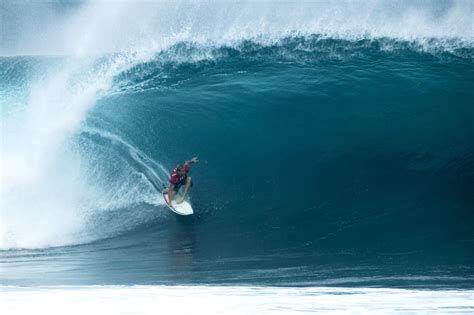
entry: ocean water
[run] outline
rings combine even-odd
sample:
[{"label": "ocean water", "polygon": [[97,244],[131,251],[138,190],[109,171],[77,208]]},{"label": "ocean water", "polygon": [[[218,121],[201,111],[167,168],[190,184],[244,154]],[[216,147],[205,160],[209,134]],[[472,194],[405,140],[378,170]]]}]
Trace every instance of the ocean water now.
[{"label": "ocean water", "polygon": [[[64,302],[49,311],[63,313],[70,303],[84,302],[77,312],[90,311],[96,302],[111,306],[109,312],[152,313],[158,295],[172,312],[188,313],[193,302],[176,308],[173,303],[199,297],[212,302],[193,310],[215,313],[322,312],[469,313],[474,310],[474,87],[472,1],[361,1],[269,2],[265,1],[209,2],[5,2],[0,9],[2,19],[0,60],[1,152],[0,278],[3,307],[19,314],[46,308],[60,294]],[[201,161],[191,166],[193,217],[179,217],[166,208],[160,192],[174,166],[196,155]],[[121,298],[132,302],[118,307]]]}]

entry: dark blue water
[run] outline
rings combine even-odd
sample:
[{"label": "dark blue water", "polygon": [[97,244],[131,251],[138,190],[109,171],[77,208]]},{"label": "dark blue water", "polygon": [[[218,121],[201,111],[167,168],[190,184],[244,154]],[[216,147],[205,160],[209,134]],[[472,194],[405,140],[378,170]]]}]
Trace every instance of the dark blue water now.
[{"label": "dark blue water", "polygon": [[[472,288],[474,283],[474,73],[471,47],[461,47],[455,50],[423,51],[413,43],[386,39],[372,40],[334,40],[313,36],[287,38],[271,46],[244,40],[237,46],[205,47],[189,43],[180,43],[115,75],[109,90],[102,93],[66,144],[80,159],[81,177],[100,188],[105,197],[93,199],[81,212],[86,224],[64,244],[13,246],[0,252],[1,283],[9,285],[76,284],[210,284],[317,285]],[[178,217],[161,204],[158,188],[167,181],[166,171],[196,154],[201,161],[190,168],[194,182],[190,198],[195,212],[192,217]],[[59,67],[65,60],[59,57],[1,57],[0,62],[4,99],[25,97],[22,87],[46,65]],[[59,220],[51,224],[53,229],[62,224]],[[116,200],[121,200],[118,206],[109,206]],[[194,58],[205,53],[207,58]]]}]

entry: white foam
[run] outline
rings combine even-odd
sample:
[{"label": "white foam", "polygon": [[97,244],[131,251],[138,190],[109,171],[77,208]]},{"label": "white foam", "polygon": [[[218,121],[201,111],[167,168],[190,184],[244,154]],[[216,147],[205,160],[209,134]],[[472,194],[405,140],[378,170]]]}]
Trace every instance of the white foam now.
[{"label": "white foam", "polygon": [[[6,118],[2,116],[1,177],[1,196],[0,249],[25,248],[40,248],[83,243],[100,237],[87,231],[92,209],[104,208],[105,203],[109,208],[117,204],[116,192],[110,194],[111,188],[104,192],[104,188],[89,182],[98,178],[88,178],[85,158],[70,145],[71,138],[80,128],[88,112],[95,104],[97,99],[110,88],[115,75],[153,56],[145,54],[123,54],[106,57],[71,58],[65,61],[61,68],[44,74],[40,80],[31,84],[27,103],[18,108],[19,112]],[[125,191],[120,200],[127,198],[127,204],[133,204],[144,193],[139,189],[143,182],[133,183],[126,181],[119,186]]]},{"label": "white foam", "polygon": [[0,310],[2,314],[150,314],[292,314],[300,313],[323,314],[374,314],[411,313],[434,314],[472,314],[474,310],[474,290],[419,290],[372,288],[336,288],[314,287],[305,288],[291,287],[282,288],[274,287],[222,286],[84,286],[82,287],[37,287],[31,288],[9,287],[1,287]]}]

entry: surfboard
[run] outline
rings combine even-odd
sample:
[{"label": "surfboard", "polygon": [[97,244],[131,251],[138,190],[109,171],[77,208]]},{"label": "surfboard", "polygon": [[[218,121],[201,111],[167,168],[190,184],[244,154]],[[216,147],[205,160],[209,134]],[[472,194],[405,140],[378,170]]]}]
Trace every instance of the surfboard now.
[{"label": "surfboard", "polygon": [[183,202],[178,204],[175,200],[172,201],[170,206],[168,194],[164,188],[162,192],[163,197],[168,208],[175,213],[179,215],[183,215],[184,216],[193,214],[193,210],[188,200],[184,200]]}]

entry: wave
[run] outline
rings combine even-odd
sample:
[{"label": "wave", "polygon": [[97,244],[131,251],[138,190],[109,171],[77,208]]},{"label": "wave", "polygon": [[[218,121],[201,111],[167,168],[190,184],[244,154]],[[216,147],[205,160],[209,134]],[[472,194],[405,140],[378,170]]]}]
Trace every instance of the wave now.
[{"label": "wave", "polygon": [[[289,37],[269,46],[246,40],[236,46],[210,46],[191,43],[181,43],[146,58],[117,54],[82,60],[80,66],[62,58],[9,58],[1,60],[8,70],[2,79],[6,81],[15,75],[28,78],[31,74],[22,67],[34,72],[44,69],[44,63],[68,65],[45,81],[31,85],[31,96],[21,94],[25,90],[14,88],[5,92],[11,112],[4,116],[2,155],[2,190],[7,198],[2,199],[2,249],[33,248],[81,244],[133,231],[146,223],[163,219],[163,205],[159,192],[168,175],[165,167],[177,162],[168,155],[183,148],[157,139],[182,136],[187,130],[178,129],[171,136],[167,132],[175,129],[164,119],[192,111],[192,119],[216,120],[214,124],[201,126],[194,131],[204,135],[195,141],[200,151],[208,145],[200,139],[206,139],[224,122],[236,115],[245,121],[261,115],[253,98],[263,94],[277,106],[265,114],[268,120],[255,122],[256,126],[266,124],[275,127],[260,137],[271,143],[272,139],[284,139],[275,148],[282,146],[290,138],[305,139],[306,135],[280,128],[288,124],[311,135],[317,130],[335,136],[332,140],[319,138],[304,144],[309,152],[285,148],[281,154],[292,160],[291,155],[319,156],[314,168],[327,184],[311,193],[319,198],[316,205],[311,202],[302,205],[302,222],[317,222],[321,233],[303,232],[314,237],[339,239],[363,229],[365,225],[393,221],[403,225],[407,215],[397,216],[396,209],[385,206],[376,196],[359,207],[360,214],[342,212],[340,217],[329,215],[335,209],[357,209],[338,200],[340,186],[348,174],[375,190],[386,193],[394,187],[377,175],[372,181],[361,177],[350,169],[331,175],[328,170],[343,169],[340,165],[355,164],[362,174],[374,172],[372,165],[388,172],[394,181],[409,186],[402,177],[389,171],[395,169],[422,184],[434,178],[453,184],[461,197],[456,202],[470,202],[462,187],[468,187],[472,172],[472,147],[469,141],[469,119],[463,121],[456,113],[469,112],[462,95],[468,99],[470,57],[463,57],[465,52],[433,54],[414,50],[409,43],[390,40],[372,40],[350,41],[314,37]],[[416,140],[412,135],[399,137],[390,126],[390,119],[409,125],[426,125],[422,117],[438,116],[439,107],[423,106],[423,115],[398,115],[414,110],[403,106],[407,103],[418,109],[417,95],[420,91],[429,95],[435,89],[455,91],[459,102],[455,110],[446,112],[447,120]],[[223,226],[237,218],[246,222],[249,231],[267,230],[274,225],[284,225],[281,220],[289,215],[284,205],[259,210],[277,212],[271,222],[262,223],[260,217],[246,212],[223,212],[218,220]],[[364,127],[344,127],[338,125],[347,113],[337,95],[344,97],[347,92],[360,102],[352,119]],[[383,101],[393,85],[403,86],[405,93],[395,102],[382,105],[360,100],[370,91],[382,90],[373,97]],[[304,129],[280,120],[278,112],[291,104],[310,116],[298,118]],[[215,212],[235,196],[223,193],[222,199],[203,207]],[[430,145],[429,136],[442,128],[451,142],[441,139],[438,145]],[[233,133],[241,136],[234,139],[237,143],[248,137],[243,131],[250,128],[234,122]],[[141,101],[145,104],[156,104],[143,112],[131,105]],[[361,136],[336,136],[340,130],[352,130]],[[380,207],[386,209],[380,217],[365,207]],[[273,99],[286,91],[293,91],[293,98]],[[277,187],[288,180],[281,174],[272,183]],[[194,112],[190,100],[206,105]],[[431,192],[443,193],[446,186],[432,187]],[[420,218],[424,216],[426,205],[415,211]],[[214,143],[218,147],[227,147],[225,138]],[[312,146],[327,147],[320,152],[311,153]],[[240,108],[250,108],[247,116],[239,112]],[[28,226],[35,221],[38,228],[32,232]],[[401,234],[393,229],[391,238],[397,239]],[[378,149],[368,154],[363,145]],[[392,191],[393,195],[407,193],[397,188]],[[353,69],[358,69],[361,78],[352,75]],[[413,236],[419,233],[414,226],[409,232]],[[266,154],[265,147],[251,149]],[[413,89],[422,77],[425,84]],[[241,189],[236,185],[235,195],[242,195]],[[449,133],[453,124],[458,132]],[[367,119],[375,115],[382,121]],[[458,238],[469,235],[463,230]],[[439,67],[447,69],[440,76]],[[388,78],[386,73],[398,73]],[[316,101],[316,107],[308,106]],[[383,49],[390,44],[391,50]]]},{"label": "wave", "polygon": [[[42,71],[49,62],[57,69],[48,80],[30,85],[31,96],[22,94],[25,89],[6,89],[9,113],[3,115],[2,190],[7,198],[2,199],[2,249],[33,248],[81,244],[126,233],[165,217],[159,189],[167,180],[167,168],[177,162],[169,153],[184,149],[165,141],[169,137],[183,137],[187,130],[180,128],[170,135],[168,130],[175,130],[166,120],[183,114],[196,123],[201,119],[215,123],[197,127],[194,133],[204,135],[195,141],[196,149],[209,148],[208,156],[216,155],[202,139],[207,139],[220,125],[236,116],[247,122],[263,115],[269,120],[254,122],[255,126],[267,124],[274,127],[259,135],[269,144],[277,138],[276,149],[291,139],[298,141],[318,132],[334,135],[326,140],[319,137],[302,144],[308,151],[285,148],[280,154],[293,161],[292,155],[319,156],[313,167],[326,184],[311,193],[319,199],[301,205],[302,222],[318,222],[320,233],[309,232],[314,223],[304,233],[320,239],[330,238],[337,240],[362,229],[365,225],[393,221],[403,225],[408,213],[384,205],[376,195],[359,206],[359,215],[341,210],[358,208],[338,201],[340,186],[349,175],[382,194],[407,195],[403,189],[394,189],[390,183],[378,175],[369,180],[348,169],[331,175],[329,170],[342,169],[341,165],[355,164],[362,174],[374,172],[372,164],[391,175],[393,181],[409,186],[402,177],[389,171],[393,168],[421,185],[435,179],[452,184],[461,196],[458,200],[450,194],[456,204],[470,202],[463,187],[468,187],[472,172],[472,147],[469,140],[469,120],[462,120],[457,113],[470,112],[464,100],[471,98],[468,92],[471,58],[460,56],[466,52],[433,54],[414,50],[409,43],[390,40],[372,40],[350,41],[314,37],[288,37],[269,47],[252,41],[244,41],[235,46],[211,46],[185,42],[146,57],[115,54],[81,60],[79,66],[66,58],[6,58],[1,61],[7,70],[2,80],[7,81],[16,75],[21,79]],[[431,95],[433,90],[455,92],[459,103],[450,111],[445,110],[446,121],[420,133],[419,139],[410,135],[401,136],[390,127],[393,121],[411,126],[425,126],[424,117],[437,117],[440,107],[416,102],[419,92]],[[277,196],[274,205],[252,213],[231,211],[220,213],[217,221],[223,226],[236,219],[245,221],[248,231],[268,231],[273,225],[286,226],[281,220],[289,215],[286,206],[277,206],[282,200]],[[203,205],[203,211],[216,212],[233,199],[236,207],[247,207],[230,194],[223,192],[213,205]],[[303,128],[281,120],[279,112],[289,106],[296,106],[297,112],[308,113],[308,117],[297,116]],[[384,93],[393,93],[392,86],[403,87],[405,93],[393,103],[385,101]],[[250,127],[234,122],[231,134],[242,135],[233,139],[238,142],[248,138],[244,131]],[[260,109],[255,100],[263,93],[276,108]],[[286,190],[280,185],[290,180],[282,171],[278,178],[268,179],[280,191]],[[444,129],[450,143],[443,139],[433,146],[428,135],[437,133]],[[347,92],[358,106],[355,113],[342,106]],[[361,127],[338,125],[348,112]],[[271,222],[261,223],[261,211],[277,212]],[[384,106],[363,99],[369,90]],[[446,185],[431,185],[431,192],[443,193]],[[424,206],[414,212],[421,218],[429,206],[424,201]],[[195,113],[190,99],[204,105]],[[227,147],[226,139],[217,139],[214,146]],[[364,194],[359,189],[345,188],[348,194]],[[372,211],[373,206],[385,209],[380,217]],[[393,229],[388,241],[400,237],[400,233]],[[408,114],[420,106],[424,115]],[[243,198],[241,188],[235,185],[235,195]],[[329,215],[336,208],[342,211],[340,217]],[[266,146],[251,149],[265,155]],[[32,232],[28,226],[35,221],[38,228]],[[414,226],[410,231],[412,238],[419,233]],[[291,98],[284,98],[285,91],[292,91]],[[364,146],[377,148],[369,154]],[[461,229],[458,238],[469,236]],[[252,156],[251,150],[244,145],[243,150]],[[321,151],[311,153],[312,148],[319,146]],[[354,69],[358,69],[360,77],[352,75]],[[426,191],[415,185],[413,191]],[[285,125],[294,126],[284,133]],[[383,49],[388,44],[393,45],[391,50]],[[456,126],[457,132],[451,133],[451,126]],[[218,182],[205,189],[223,184]],[[443,218],[442,210],[436,212]]]}]

